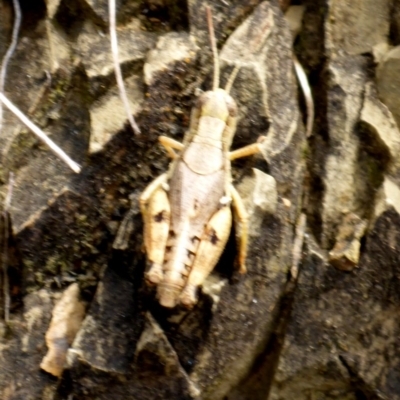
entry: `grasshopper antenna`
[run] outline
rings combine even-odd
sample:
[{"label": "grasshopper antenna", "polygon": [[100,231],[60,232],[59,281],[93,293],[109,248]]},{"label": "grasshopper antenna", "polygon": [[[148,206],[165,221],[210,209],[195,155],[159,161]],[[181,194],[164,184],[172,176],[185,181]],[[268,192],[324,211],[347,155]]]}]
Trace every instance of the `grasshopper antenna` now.
[{"label": "grasshopper antenna", "polygon": [[212,18],[211,8],[207,5],[206,8],[207,17],[207,21],[210,38],[210,42],[213,55],[214,66],[213,85],[213,91],[214,91],[219,88],[219,84],[220,70],[218,53],[216,44],[215,35]]},{"label": "grasshopper antenna", "polygon": [[[208,5],[206,6],[208,29],[209,31],[211,48],[213,53],[214,66],[213,87],[213,91],[219,88],[220,70],[219,58],[216,44],[215,35],[212,18],[211,8]],[[225,87],[225,92],[229,93],[232,87],[234,81],[241,66],[237,65],[232,72]]]},{"label": "grasshopper antenna", "polygon": [[241,65],[239,64],[237,65],[236,65],[228,79],[227,83],[225,87],[225,91],[229,94],[234,82],[241,67]]}]

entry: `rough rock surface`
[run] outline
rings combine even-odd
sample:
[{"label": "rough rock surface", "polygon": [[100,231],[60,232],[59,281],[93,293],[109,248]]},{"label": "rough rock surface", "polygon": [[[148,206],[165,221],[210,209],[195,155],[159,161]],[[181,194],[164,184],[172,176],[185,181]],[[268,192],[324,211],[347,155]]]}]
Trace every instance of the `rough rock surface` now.
[{"label": "rough rock surface", "polygon": [[[6,273],[10,281],[10,321],[3,321],[5,293],[0,295],[0,397],[6,399],[201,399],[208,400],[352,399],[400,399],[399,305],[400,281],[400,140],[397,92],[400,79],[398,64],[399,20],[395,1],[365,2],[306,0],[302,25],[294,49],[309,76],[316,105],[314,131],[307,143],[304,132],[305,108],[297,90],[292,61],[293,41],[280,7],[288,8],[288,1],[216,1],[211,4],[221,63],[221,87],[225,85],[234,66],[241,66],[231,91],[239,106],[239,123],[232,148],[239,148],[265,136],[260,155],[232,163],[234,181],[250,215],[248,273],[240,278],[233,269],[236,250],[233,232],[219,264],[204,285],[196,308],[165,310],[155,300],[154,291],[143,283],[146,261],[142,249],[142,224],[137,198],[149,182],[166,170],[169,160],[156,141],[160,134],[182,141],[198,89],[210,90],[212,79],[212,61],[203,0],[173,1],[116,1],[121,65],[131,107],[143,135],[133,135],[118,97],[109,48],[107,2],[103,0],[45,0],[22,3],[23,21],[18,47],[9,65],[5,93],[84,168],[76,176],[6,110],[0,138],[0,181],[5,198],[9,171],[16,173],[10,212],[16,237],[6,238],[7,227],[0,218],[0,245],[8,244],[9,267],[0,266],[1,291]],[[79,284],[80,300],[88,306],[85,317],[68,351],[59,380],[39,369],[47,350],[45,338],[53,311],[64,289]],[[12,8],[9,1],[0,0],[0,56],[4,55],[12,30]],[[132,202],[129,242],[126,250],[113,250],[112,243]],[[295,232],[301,211],[307,215],[304,247],[295,249]],[[302,258],[299,267],[291,263],[296,257]],[[300,271],[297,279],[290,274],[291,269]]]}]

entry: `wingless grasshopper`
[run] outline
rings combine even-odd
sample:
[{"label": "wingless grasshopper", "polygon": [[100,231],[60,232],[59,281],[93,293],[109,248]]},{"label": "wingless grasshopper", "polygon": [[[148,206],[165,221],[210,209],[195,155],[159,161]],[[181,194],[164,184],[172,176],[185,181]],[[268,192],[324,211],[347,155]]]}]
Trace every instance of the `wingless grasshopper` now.
[{"label": "wingless grasshopper", "polygon": [[248,217],[241,198],[231,182],[231,161],[237,158],[252,155],[260,151],[258,142],[231,152],[230,148],[236,128],[238,111],[236,102],[228,93],[239,67],[235,69],[228,81],[226,90],[219,88],[219,64],[210,8],[207,7],[207,17],[211,44],[214,60],[213,90],[205,92],[198,97],[197,103],[192,111],[189,129],[181,143],[162,135],[159,140],[173,160],[168,171],[157,178],[146,188],[140,197],[140,206],[144,221],[144,242],[147,256],[151,266],[145,277],[149,284],[157,285],[157,296],[162,306],[171,308],[181,303],[190,308],[197,302],[197,290],[213,269],[221,256],[231,231],[233,210],[238,246],[238,262],[240,274],[246,272],[245,260],[247,251],[248,229]]}]

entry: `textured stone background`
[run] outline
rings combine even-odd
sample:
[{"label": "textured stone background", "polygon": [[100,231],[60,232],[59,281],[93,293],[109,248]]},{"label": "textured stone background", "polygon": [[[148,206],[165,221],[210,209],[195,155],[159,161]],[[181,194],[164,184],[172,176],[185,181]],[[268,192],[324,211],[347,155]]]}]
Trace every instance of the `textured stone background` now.
[{"label": "textured stone background", "polygon": [[[262,155],[233,163],[234,183],[244,199],[252,220],[247,275],[239,278],[233,270],[235,245],[232,237],[219,264],[205,284],[198,305],[191,311],[179,308],[168,312],[157,305],[153,291],[144,285],[145,258],[142,249],[142,223],[136,199],[147,184],[166,169],[169,161],[156,140],[162,134],[181,140],[188,124],[197,88],[210,89],[212,68],[203,0],[147,1],[117,0],[120,59],[131,106],[143,134],[136,137],[130,129],[117,92],[109,48],[107,4],[105,0],[21,0],[23,20],[18,47],[10,63],[5,94],[84,167],[81,174],[74,175],[7,111],[0,137],[0,179],[4,196],[9,170],[17,176],[10,210],[15,236],[10,242],[11,315],[9,323],[0,322],[0,397],[7,399],[131,399],[324,400],[400,399],[400,187],[400,95],[400,2],[396,0],[366,1],[303,0],[305,9],[301,30],[293,46],[291,34],[281,11],[289,2],[211,1],[218,45],[221,50],[222,84],[236,62],[243,65],[231,91],[241,110],[233,149],[254,142],[261,135],[267,135]],[[68,352],[64,371],[59,380],[40,370],[39,366],[47,350],[45,339],[53,308],[64,290],[75,282],[79,284],[81,300],[86,308],[86,316]],[[311,138],[304,138],[305,108],[292,68],[293,49],[309,76],[315,102],[316,118]],[[4,55],[10,39],[13,17],[11,1],[0,0],[0,58]],[[129,195],[133,203],[131,234],[127,251],[113,250],[112,245],[120,223],[130,206]],[[296,227],[301,211],[307,216],[298,279],[291,272]]]}]

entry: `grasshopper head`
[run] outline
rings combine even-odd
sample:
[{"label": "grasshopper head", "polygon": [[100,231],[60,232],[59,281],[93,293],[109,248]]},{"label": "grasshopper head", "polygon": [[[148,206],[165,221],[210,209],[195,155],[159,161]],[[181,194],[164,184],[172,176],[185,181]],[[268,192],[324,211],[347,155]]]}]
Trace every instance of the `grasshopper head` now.
[{"label": "grasshopper head", "polygon": [[218,89],[212,91],[208,91],[202,94],[198,99],[197,107],[201,110],[200,112],[200,116],[206,116],[210,117],[217,118],[227,123],[228,118],[237,117],[237,106],[235,100],[223,89],[218,88]]},{"label": "grasshopper head", "polygon": [[196,111],[194,121],[198,121],[202,119],[207,120],[206,126],[202,124],[203,129],[196,126],[196,131],[199,136],[205,136],[214,140],[222,141],[228,149],[230,146],[236,129],[238,109],[235,100],[230,96],[228,92],[223,89],[218,88],[218,89],[206,92],[199,96],[195,109]]}]

